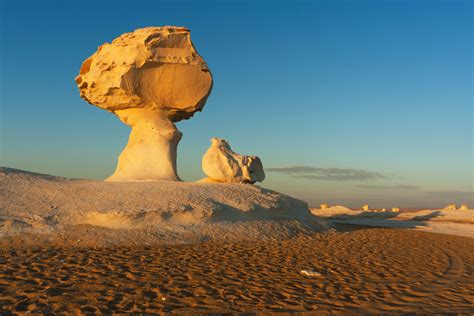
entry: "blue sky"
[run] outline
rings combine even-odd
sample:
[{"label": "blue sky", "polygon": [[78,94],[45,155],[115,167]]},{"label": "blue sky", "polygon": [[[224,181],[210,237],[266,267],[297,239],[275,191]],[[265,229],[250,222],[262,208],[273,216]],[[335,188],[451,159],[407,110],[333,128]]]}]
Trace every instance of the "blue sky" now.
[{"label": "blue sky", "polygon": [[203,112],[177,124],[184,135],[179,147],[178,164],[180,176],[189,182],[204,177],[199,164],[211,137],[226,138],[236,152],[261,156],[268,177],[261,185],[304,199],[314,205],[324,202],[357,206],[366,202],[378,207],[439,206],[452,202],[473,204],[473,1],[467,1],[259,1],[190,1],[186,2],[134,1],[0,1],[1,27],[0,64],[0,165],[63,176],[103,179],[114,171],[117,157],[127,142],[129,129],[111,114],[90,105],[80,98],[74,79],[83,60],[95,52],[98,46],[134,29],[147,26],[176,25],[190,27],[193,43],[214,74],[214,87]]}]

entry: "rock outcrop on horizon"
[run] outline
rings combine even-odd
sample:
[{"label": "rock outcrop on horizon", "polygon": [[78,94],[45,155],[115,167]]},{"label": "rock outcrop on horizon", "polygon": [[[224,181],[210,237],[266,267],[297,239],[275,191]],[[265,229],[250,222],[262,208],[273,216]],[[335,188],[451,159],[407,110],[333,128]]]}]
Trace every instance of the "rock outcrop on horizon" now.
[{"label": "rock outcrop on horizon", "polygon": [[196,111],[201,111],[211,91],[213,82],[211,74],[204,60],[197,52],[190,38],[190,31],[185,27],[166,26],[137,29],[133,32],[123,34],[111,42],[101,45],[95,53],[84,61],[76,80],[81,97],[89,103],[113,113],[124,123],[132,128],[128,143],[119,158],[116,170],[107,180],[113,181],[158,180],[179,180],[176,164],[177,146],[183,134],[176,128],[174,123],[192,117]]},{"label": "rock outcrop on horizon", "polygon": [[216,182],[239,183],[249,183],[262,182],[265,178],[263,166],[258,156],[246,156],[233,152],[228,142],[225,140],[217,138],[211,138],[211,145],[202,158],[202,168],[204,172],[209,178],[201,180],[203,182]]},{"label": "rock outcrop on horizon", "polygon": [[449,204],[451,205],[447,205],[443,210],[456,210],[456,205],[454,204]]}]

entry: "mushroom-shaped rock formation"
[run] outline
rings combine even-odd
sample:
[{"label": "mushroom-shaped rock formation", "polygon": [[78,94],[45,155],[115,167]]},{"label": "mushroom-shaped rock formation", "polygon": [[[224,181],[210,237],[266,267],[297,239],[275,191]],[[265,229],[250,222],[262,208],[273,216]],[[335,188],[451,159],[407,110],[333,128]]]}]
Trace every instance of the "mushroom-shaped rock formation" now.
[{"label": "mushroom-shaped rock formation", "polygon": [[209,178],[201,180],[203,182],[221,182],[250,183],[261,182],[264,180],[265,176],[261,160],[255,156],[246,156],[238,154],[232,151],[228,142],[222,139],[216,138],[212,138],[210,147],[204,155],[202,159],[202,168],[204,172]]},{"label": "mushroom-shaped rock formation", "polygon": [[119,158],[116,170],[107,180],[112,181],[156,180],[179,180],[176,167],[177,146],[182,134],[173,123],[192,117],[195,112],[203,109],[212,87],[212,76],[204,60],[199,56],[190,39],[190,31],[182,27],[165,26],[143,28],[121,35],[110,43],[105,43],[90,57],[85,60],[76,79],[82,98],[92,104],[115,114],[123,122],[132,128],[128,143]]}]

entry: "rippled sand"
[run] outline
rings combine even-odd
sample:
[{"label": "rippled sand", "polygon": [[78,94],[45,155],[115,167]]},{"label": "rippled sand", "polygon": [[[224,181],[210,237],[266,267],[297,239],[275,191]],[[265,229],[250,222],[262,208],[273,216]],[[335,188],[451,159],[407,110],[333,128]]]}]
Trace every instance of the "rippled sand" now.
[{"label": "rippled sand", "polygon": [[[345,232],[334,232],[295,237],[281,241],[249,242],[206,242],[195,244],[164,246],[97,248],[92,246],[79,248],[71,246],[41,247],[24,244],[1,243],[0,258],[0,311],[28,311],[40,313],[68,311],[108,313],[117,312],[164,312],[168,311],[196,313],[222,312],[335,311],[378,312],[474,312],[474,238],[433,234],[406,230],[362,229]],[[299,273],[304,268],[322,273],[320,277],[308,277]]]}]

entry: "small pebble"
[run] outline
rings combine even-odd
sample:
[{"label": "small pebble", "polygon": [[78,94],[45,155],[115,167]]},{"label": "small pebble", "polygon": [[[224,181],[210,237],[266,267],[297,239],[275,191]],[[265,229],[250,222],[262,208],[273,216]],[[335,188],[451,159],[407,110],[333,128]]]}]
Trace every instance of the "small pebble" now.
[{"label": "small pebble", "polygon": [[307,276],[316,277],[321,276],[321,273],[309,270],[301,270],[300,273]]}]

